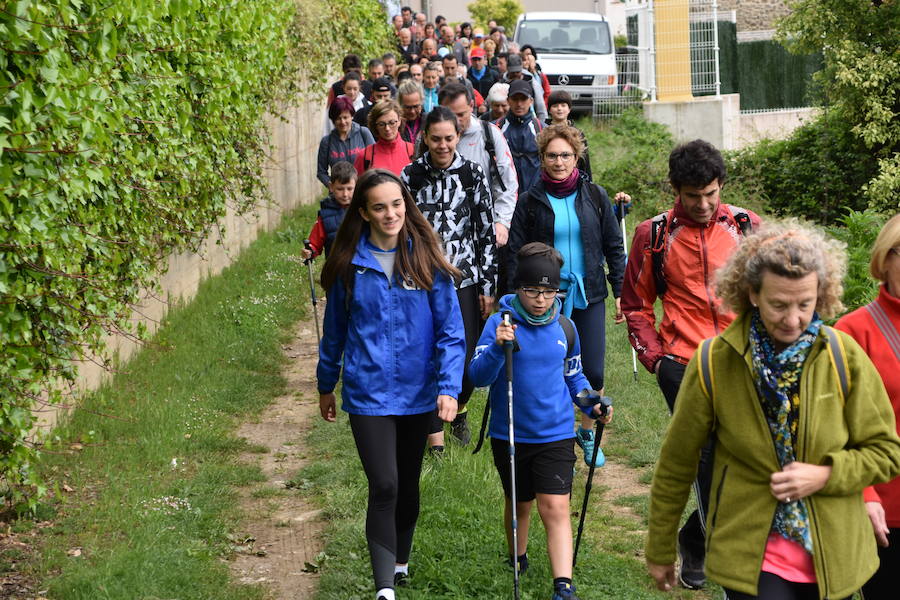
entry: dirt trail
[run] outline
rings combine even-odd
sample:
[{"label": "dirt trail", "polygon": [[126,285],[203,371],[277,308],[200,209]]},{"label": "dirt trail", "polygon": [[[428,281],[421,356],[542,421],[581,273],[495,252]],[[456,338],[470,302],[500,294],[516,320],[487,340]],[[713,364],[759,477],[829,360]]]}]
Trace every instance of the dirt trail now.
[{"label": "dirt trail", "polygon": [[318,418],[318,399],[315,382],[317,353],[314,324],[311,320],[299,323],[295,331],[295,337],[282,348],[288,361],[283,372],[288,382],[286,395],[277,398],[255,421],[242,425],[237,433],[260,451],[243,453],[241,460],[250,464],[259,464],[268,479],[263,483],[241,490],[241,506],[247,517],[233,542],[238,551],[231,565],[233,577],[241,582],[262,584],[270,589],[272,597],[278,600],[305,600],[313,597],[318,577],[307,565],[314,562],[323,545],[322,532],[324,525],[320,518],[319,511],[296,490],[287,490],[284,485],[308,460],[309,454],[305,439],[313,419]]}]

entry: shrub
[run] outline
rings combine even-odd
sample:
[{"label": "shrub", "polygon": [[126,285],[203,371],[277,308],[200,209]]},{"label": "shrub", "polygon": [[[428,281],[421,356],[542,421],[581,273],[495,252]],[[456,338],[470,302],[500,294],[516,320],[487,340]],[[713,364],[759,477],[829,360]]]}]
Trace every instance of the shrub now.
[{"label": "shrub", "polygon": [[872,154],[852,132],[846,123],[828,111],[816,119],[797,129],[789,139],[780,141],[765,141],[728,156],[728,166],[734,180],[764,199],[769,209],[777,214],[795,216],[826,224],[835,223],[848,210],[865,210],[869,204],[862,188],[875,176],[879,165]]},{"label": "shrub", "polygon": [[298,16],[295,0],[261,0],[223,3],[210,0],[135,3],[129,0],[35,0],[5,4],[0,14],[0,87],[4,95],[0,110],[0,354],[0,476],[10,502],[23,501],[26,491],[44,492],[31,466],[37,455],[26,440],[33,423],[32,407],[76,374],[72,361],[99,354],[105,333],[120,331],[142,289],[152,286],[167,255],[196,247],[230,205],[243,213],[267,198],[262,168],[266,155],[265,114],[294,97],[299,62],[320,81],[337,57],[321,50],[353,46],[363,40],[366,49],[385,44],[387,27],[374,0],[336,0],[314,3],[325,24]]},{"label": "shrub", "polygon": [[513,35],[517,19],[520,14],[524,12],[524,8],[522,4],[519,0],[477,0],[467,5],[467,9],[475,22],[485,25],[491,20],[495,20],[497,24],[506,28],[507,36],[511,39]]},{"label": "shrub", "polygon": [[[626,191],[634,198],[634,207],[631,219],[638,221],[649,218],[672,207],[674,195],[668,180],[668,156],[677,144],[665,125],[646,121],[640,108],[625,111],[621,117],[606,124],[595,125],[586,119],[577,125],[585,130],[588,140],[593,172],[595,182],[607,189],[611,196],[620,191]],[[759,212],[765,208],[759,195],[739,181],[735,181],[729,172],[723,192],[723,201]]]},{"label": "shrub", "polygon": [[836,219],[842,226],[832,226],[827,228],[831,235],[847,244],[848,258],[848,270],[844,282],[844,303],[850,311],[870,302],[878,295],[879,282],[870,277],[869,268],[871,250],[878,235],[886,220],[884,216],[871,208],[864,211],[850,210],[843,216]]}]

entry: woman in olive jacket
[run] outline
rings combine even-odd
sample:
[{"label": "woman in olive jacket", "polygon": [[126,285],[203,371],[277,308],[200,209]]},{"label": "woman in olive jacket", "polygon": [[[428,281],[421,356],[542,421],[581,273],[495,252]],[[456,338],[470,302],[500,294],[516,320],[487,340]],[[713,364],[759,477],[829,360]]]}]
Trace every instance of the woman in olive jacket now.
[{"label": "woman in olive jacket", "polygon": [[646,556],[649,571],[661,590],[674,586],[677,527],[696,472],[699,453],[711,433],[715,438],[715,456],[706,539],[706,574],[724,587],[729,600],[768,599],[847,598],[860,588],[878,567],[876,544],[863,499],[862,489],[900,474],[900,441],[894,427],[894,416],[880,377],[862,349],[849,336],[823,325],[820,316],[829,317],[841,309],[843,248],[816,231],[792,224],[771,226],[747,238],[718,275],[718,294],[739,317],[718,337],[703,342],[687,368],[653,479]]}]

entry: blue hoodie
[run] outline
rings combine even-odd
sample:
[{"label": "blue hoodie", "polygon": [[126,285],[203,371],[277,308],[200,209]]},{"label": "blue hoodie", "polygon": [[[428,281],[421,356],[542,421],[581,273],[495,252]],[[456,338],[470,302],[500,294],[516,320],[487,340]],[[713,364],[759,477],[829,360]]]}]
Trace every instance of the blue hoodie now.
[{"label": "blue hoodie", "polygon": [[436,271],[430,292],[397,280],[397,272],[389,282],[380,264],[367,247],[368,236],[364,233],[360,238],[352,263],[355,273],[348,314],[345,284],[339,279],[328,292],[317,374],[319,393],[333,392],[343,369],[342,410],[352,414],[375,416],[419,414],[435,410],[438,394],[458,398],[465,364],[465,341],[460,309],[452,280],[442,272]]},{"label": "blue hoodie", "polygon": [[515,442],[546,443],[574,437],[572,409],[576,394],[591,387],[582,371],[579,340],[576,332],[574,346],[569,355],[565,333],[558,321],[558,316],[546,325],[534,326],[525,322],[510,305],[514,294],[501,297],[500,312],[490,316],[478,341],[468,371],[473,384],[480,387],[490,385],[489,398],[491,412],[489,428],[489,437],[508,441],[508,386],[506,377],[504,348],[496,343],[496,329],[502,320],[502,311],[509,310],[517,327],[516,334],[519,350],[513,354],[513,394]]}]

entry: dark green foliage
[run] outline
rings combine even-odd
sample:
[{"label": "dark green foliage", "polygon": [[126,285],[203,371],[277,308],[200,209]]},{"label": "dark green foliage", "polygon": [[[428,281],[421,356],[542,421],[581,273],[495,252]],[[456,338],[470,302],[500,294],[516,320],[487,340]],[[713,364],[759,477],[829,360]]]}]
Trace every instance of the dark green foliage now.
[{"label": "dark green foliage", "polygon": [[225,1],[221,0],[0,0],[0,87],[4,98],[0,107],[0,436],[0,478],[11,484],[9,500],[20,501],[19,485],[43,491],[33,473],[34,450],[23,441],[32,426],[31,408],[51,389],[75,378],[72,360],[100,352],[103,335],[120,330],[141,290],[152,286],[168,254],[195,248],[229,206],[243,213],[267,198],[261,167],[266,154],[265,115],[292,97],[299,64],[321,80],[339,57],[330,51],[336,47],[384,47],[386,25],[375,0],[296,3],[292,0]]},{"label": "dark green foliage", "polygon": [[777,214],[797,216],[824,224],[832,224],[849,209],[862,211],[868,207],[868,201],[863,192],[863,186],[877,173],[877,161],[858,138],[851,133],[847,124],[828,112],[815,120],[797,129],[789,139],[781,141],[764,141],[747,149],[728,155],[728,168],[733,181],[755,191],[765,199],[769,210]]},{"label": "dark green foliage", "polygon": [[885,216],[870,209],[861,212],[853,210],[848,211],[846,215],[837,219],[842,226],[833,226],[827,229],[831,235],[847,244],[848,271],[844,279],[844,292],[843,301],[848,310],[854,310],[870,302],[877,296],[879,283],[870,276],[869,269],[872,247],[885,221]]}]

